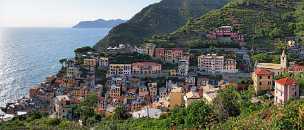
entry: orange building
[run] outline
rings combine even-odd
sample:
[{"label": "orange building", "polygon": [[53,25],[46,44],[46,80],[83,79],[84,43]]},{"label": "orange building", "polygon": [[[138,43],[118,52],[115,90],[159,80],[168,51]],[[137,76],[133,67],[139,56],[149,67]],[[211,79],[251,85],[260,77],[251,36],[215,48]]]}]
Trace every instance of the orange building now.
[{"label": "orange building", "polygon": [[180,87],[176,87],[178,88],[173,88],[169,95],[169,102],[170,106],[169,104],[170,109],[171,109],[178,106],[182,106],[184,103],[184,98],[183,100],[184,96],[183,89]]},{"label": "orange building", "polygon": [[274,76],[273,72],[270,71],[266,69],[259,68],[258,67],[252,75],[252,79],[254,83],[254,87],[257,95],[258,94],[259,94],[264,91],[270,91],[272,89],[273,85],[273,76]]}]

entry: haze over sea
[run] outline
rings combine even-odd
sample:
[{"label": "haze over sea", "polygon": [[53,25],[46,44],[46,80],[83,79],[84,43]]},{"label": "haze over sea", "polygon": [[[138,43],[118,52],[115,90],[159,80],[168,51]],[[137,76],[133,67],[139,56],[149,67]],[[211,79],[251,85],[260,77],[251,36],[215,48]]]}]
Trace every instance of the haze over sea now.
[{"label": "haze over sea", "polygon": [[62,28],[1,28],[0,31],[0,106],[6,105],[4,103],[10,102],[27,95],[30,87],[41,82],[48,76],[56,73],[61,67],[59,60],[63,58],[72,58],[74,55],[73,49],[84,46],[93,46],[96,42],[104,37],[108,33],[109,29],[84,29]]}]

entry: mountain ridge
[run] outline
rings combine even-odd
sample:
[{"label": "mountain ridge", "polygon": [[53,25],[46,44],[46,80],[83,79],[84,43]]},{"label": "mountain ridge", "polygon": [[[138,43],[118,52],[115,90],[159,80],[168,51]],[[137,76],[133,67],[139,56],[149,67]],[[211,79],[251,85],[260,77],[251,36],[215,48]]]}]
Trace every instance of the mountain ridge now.
[{"label": "mountain ridge", "polygon": [[75,28],[111,28],[118,25],[123,23],[127,21],[126,20],[118,19],[112,19],[108,20],[100,19],[96,19],[98,20],[90,21],[81,21],[76,25],[72,27]]},{"label": "mountain ridge", "polygon": [[106,37],[97,43],[93,48],[100,50],[105,48],[109,46],[117,46],[118,44],[122,44],[139,45],[143,43],[144,39],[148,38],[156,34],[163,34],[172,32],[186,23],[189,18],[195,18],[200,16],[204,14],[213,9],[220,8],[226,4],[229,0],[162,0],[161,2],[150,5],[144,8],[131,19],[125,23],[119,25],[113,28]]}]

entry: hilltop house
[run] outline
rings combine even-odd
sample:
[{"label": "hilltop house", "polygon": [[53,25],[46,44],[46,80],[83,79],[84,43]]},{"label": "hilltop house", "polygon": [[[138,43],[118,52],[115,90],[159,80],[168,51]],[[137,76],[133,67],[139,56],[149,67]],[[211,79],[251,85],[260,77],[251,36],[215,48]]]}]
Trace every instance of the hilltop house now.
[{"label": "hilltop house", "polygon": [[275,81],[275,96],[274,100],[275,104],[282,104],[286,103],[289,99],[295,98],[299,98],[299,87],[296,81],[287,77],[288,78],[283,78]]},{"label": "hilltop house", "polygon": [[235,32],[233,31],[233,27],[231,26],[222,26],[220,27],[219,27],[214,30],[209,32],[207,36],[210,39],[214,39],[229,38],[229,40],[235,41],[235,42],[239,43],[240,46],[243,46],[245,42],[245,40],[244,35],[240,34],[239,32]]},{"label": "hilltop house", "polygon": [[256,94],[259,94],[265,91],[270,91],[272,89],[273,83],[273,72],[270,71],[266,69],[261,68],[257,68],[254,72],[253,74],[252,72],[252,79],[254,83],[254,86]]}]

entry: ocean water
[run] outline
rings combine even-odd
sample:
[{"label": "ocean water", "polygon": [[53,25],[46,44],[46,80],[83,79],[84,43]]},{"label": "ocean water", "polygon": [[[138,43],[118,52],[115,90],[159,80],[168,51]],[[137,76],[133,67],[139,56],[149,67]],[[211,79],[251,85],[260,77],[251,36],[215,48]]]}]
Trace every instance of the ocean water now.
[{"label": "ocean water", "polygon": [[56,73],[60,68],[59,60],[63,58],[69,58],[74,56],[74,49],[83,46],[93,46],[96,42],[104,37],[108,33],[109,29],[84,29],[62,28],[1,28],[0,31],[0,106],[4,105],[8,102],[12,102],[19,98],[27,95],[30,87],[41,82],[48,76]]}]

